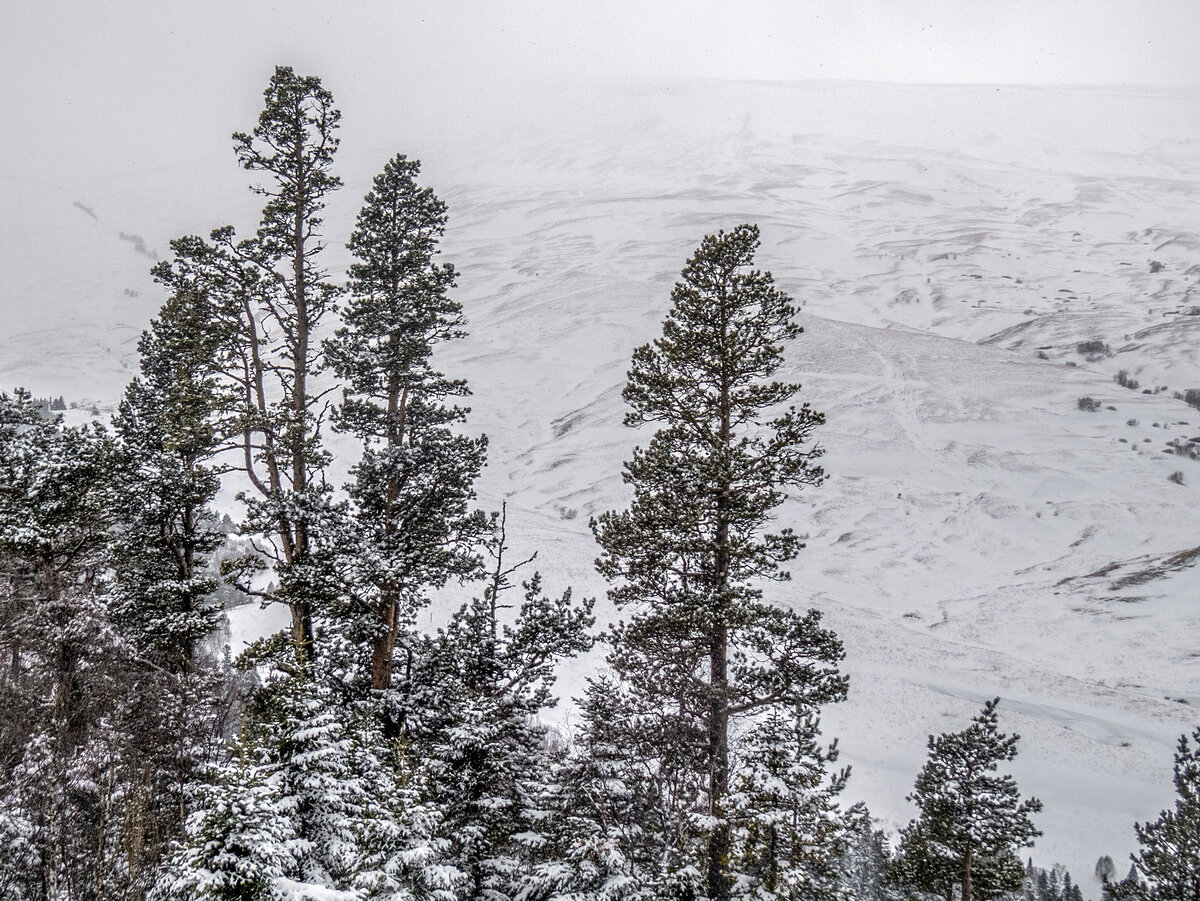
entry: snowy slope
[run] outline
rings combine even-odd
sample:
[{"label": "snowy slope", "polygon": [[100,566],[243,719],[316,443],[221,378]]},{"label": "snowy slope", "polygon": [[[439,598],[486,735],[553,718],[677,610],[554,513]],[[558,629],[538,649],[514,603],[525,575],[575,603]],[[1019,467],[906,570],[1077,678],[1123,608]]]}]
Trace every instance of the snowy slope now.
[{"label": "snowy slope", "polygon": [[[810,538],[777,602],[822,608],[846,642],[852,697],[824,720],[855,770],[850,791],[892,826],[913,815],[905,802],[929,732],[961,728],[985,698],[1001,695],[1003,723],[1024,736],[1015,769],[1023,789],[1045,800],[1038,862],[1063,861],[1085,885],[1098,854],[1125,855],[1133,845],[1132,821],[1152,817],[1169,801],[1171,743],[1195,724],[1200,678],[1194,647],[1199,464],[1164,452],[1168,442],[1200,436],[1200,412],[1169,396],[1200,383],[1193,305],[1200,306],[1200,98],[1192,94],[1113,90],[645,82],[592,88],[534,88],[451,117],[431,107],[346,112],[341,170],[348,187],[329,211],[330,235],[343,235],[373,172],[396,150],[424,159],[426,179],[451,205],[445,257],[456,264],[473,334],[443,355],[445,371],[468,378],[474,390],[472,428],[490,435],[492,461],[480,489],[489,508],[508,498],[517,541],[538,549],[548,585],[601,595],[587,516],[626,503],[619,467],[641,435],[622,427],[620,390],[632,348],[656,335],[677,272],[705,232],[751,220],[763,228],[761,262],[804,306],[805,333],[789,352],[789,372],[829,420],[822,432],[828,483],[795,499],[782,519]],[[255,207],[221,134],[148,167],[113,163],[111,177],[73,182],[70,173],[11,172],[2,177],[0,384],[111,404],[136,364],[136,336],[162,300],[145,270],[171,237],[232,221],[249,230]],[[1147,396],[1112,383],[1119,368],[1162,393]],[[1085,339],[1107,342],[1112,354],[1090,360],[1075,349]],[[243,608],[234,639],[259,629],[264,619]],[[567,693],[587,674],[580,665],[564,678]],[[1078,410],[1081,395],[1101,401],[1098,413]],[[529,110],[556,110],[549,122]]]}]

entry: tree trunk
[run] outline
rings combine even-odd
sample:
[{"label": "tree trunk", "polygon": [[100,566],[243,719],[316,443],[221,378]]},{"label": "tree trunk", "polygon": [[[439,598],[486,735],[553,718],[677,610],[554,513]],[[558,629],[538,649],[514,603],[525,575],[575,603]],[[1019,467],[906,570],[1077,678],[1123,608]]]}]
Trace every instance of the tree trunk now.
[{"label": "tree trunk", "polygon": [[[387,587],[382,593],[378,626],[380,630],[374,638],[372,652],[372,689],[383,690],[390,687],[392,675],[392,661],[399,625],[399,592],[393,587]],[[394,370],[389,374],[387,420],[388,424],[387,447],[392,449],[401,445],[403,441],[409,393],[409,380],[407,372],[402,378],[400,371]],[[395,506],[400,494],[400,483],[393,475],[388,478],[384,522],[384,533],[389,539],[398,532],[395,520]],[[394,333],[389,338],[389,348],[394,350],[399,341],[399,335]]]},{"label": "tree trunk", "polygon": [[381,632],[374,638],[372,652],[371,687],[376,690],[383,690],[390,687],[393,672],[392,661],[398,630],[398,606],[396,593],[390,592],[385,595],[381,610],[380,623]]},{"label": "tree trunk", "polygon": [[[292,425],[291,445],[292,463],[292,491],[301,495],[307,488],[307,457],[306,452],[307,372],[311,322],[305,281],[305,222],[308,205],[301,152],[298,148],[296,165],[297,175],[292,254],[296,327],[293,369],[292,403],[295,420]],[[293,637],[303,662],[312,662],[314,655],[311,597],[290,599],[293,625]],[[307,562],[309,550],[308,524],[302,519],[294,524],[295,562]],[[297,119],[302,119],[302,112],[297,108]]]},{"label": "tree trunk", "polygon": [[[729,791],[728,733],[729,721],[728,648],[728,624],[726,613],[730,558],[729,509],[729,474],[721,471],[716,503],[715,546],[715,582],[713,589],[710,629],[710,704],[708,730],[709,781],[709,815],[717,820],[709,840],[707,867],[707,893],[710,901],[728,901],[731,890],[728,873],[730,846],[730,831],[724,807]],[[731,420],[730,379],[726,347],[727,340],[725,298],[721,296],[722,332],[722,367],[719,403],[719,433],[718,452],[727,458],[732,437]]]},{"label": "tree trunk", "polygon": [[728,726],[727,631],[723,623],[714,629],[710,651],[710,702],[708,738],[709,774],[709,815],[718,820],[709,837],[707,868],[707,893],[710,901],[727,901],[730,895],[728,875],[728,861],[730,849],[730,834],[724,804],[729,792]]}]

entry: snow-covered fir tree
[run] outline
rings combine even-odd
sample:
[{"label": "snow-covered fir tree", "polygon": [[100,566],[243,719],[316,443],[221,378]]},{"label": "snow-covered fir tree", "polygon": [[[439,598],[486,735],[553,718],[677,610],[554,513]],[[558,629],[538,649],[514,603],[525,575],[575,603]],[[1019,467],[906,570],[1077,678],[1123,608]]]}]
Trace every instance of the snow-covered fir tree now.
[{"label": "snow-covered fir tree", "polygon": [[547,782],[550,770],[549,731],[536,720],[538,712],[556,703],[552,693],[555,663],[590,648],[591,602],[574,603],[569,589],[556,598],[544,594],[537,572],[522,584],[523,599],[511,620],[504,621],[504,592],[513,587],[509,578],[533,558],[512,565],[506,564],[507,537],[502,513],[491,548],[494,565],[486,590],[455,614],[445,629],[422,641],[404,685],[407,698],[405,728],[422,755],[431,801],[440,814],[439,833],[446,841],[445,861],[459,874],[454,896],[465,901],[498,901],[526,896],[548,840]]},{"label": "snow-covered fir tree", "polygon": [[1189,736],[1181,734],[1175,751],[1173,780],[1177,796],[1173,810],[1163,810],[1156,821],[1134,824],[1140,848],[1136,854],[1131,855],[1133,866],[1128,877],[1119,883],[1106,882],[1107,896],[1118,901],[1163,901],[1200,897],[1200,728]]},{"label": "snow-covered fir tree", "polygon": [[837,800],[849,776],[848,768],[831,774],[827,767],[838,759],[836,745],[826,749],[820,745],[816,714],[805,703],[792,710],[773,709],[751,726],[732,761],[735,774],[728,806],[732,823],[731,870],[740,874],[734,895],[761,898],[835,899],[840,893],[839,862],[857,825],[854,819],[866,815],[861,806],[846,812]]},{"label": "snow-covered fir tree", "polygon": [[568,745],[553,756],[545,808],[548,812],[545,829],[546,849],[530,880],[530,897],[596,899],[600,901],[630,901],[654,897],[655,880],[647,875],[680,870],[682,861],[665,857],[675,845],[665,837],[684,824],[670,821],[679,809],[664,802],[666,794],[654,763],[661,757],[661,745],[644,731],[632,727],[628,715],[632,701],[625,686],[610,673],[590,678],[586,695],[580,700],[581,724],[570,734]]},{"label": "snow-covered fir tree", "polygon": [[200,643],[212,633],[221,612],[210,599],[218,585],[206,570],[207,558],[224,540],[211,504],[220,486],[219,476],[227,467],[213,465],[213,458],[225,447],[222,419],[235,399],[220,385],[217,374],[226,350],[221,334],[211,329],[205,300],[186,292],[170,297],[140,341],[140,373],[129,385],[113,421],[121,463],[119,474],[127,518],[113,547],[114,584],[109,596],[114,616],[142,654],[168,671],[182,674],[194,671]]},{"label": "snow-covered fir tree", "polygon": [[1020,889],[1024,871],[1016,852],[1040,835],[1029,816],[1041,810],[1041,802],[1034,798],[1022,799],[1014,778],[997,772],[999,765],[1016,757],[1019,736],[999,732],[997,708],[1000,699],[989,700],[965,730],[928,737],[929,760],[919,773],[910,800],[917,804],[921,814],[902,831],[896,873],[900,884],[950,899],[957,889],[960,901],[986,901]]}]

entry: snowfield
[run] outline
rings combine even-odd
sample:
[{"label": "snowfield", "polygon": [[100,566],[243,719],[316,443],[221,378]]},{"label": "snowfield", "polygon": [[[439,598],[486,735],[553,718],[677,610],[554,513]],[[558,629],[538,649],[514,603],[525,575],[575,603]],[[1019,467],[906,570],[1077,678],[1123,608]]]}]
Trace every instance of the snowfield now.
[{"label": "snowfield", "polygon": [[[891,828],[914,814],[904,799],[924,758],[926,734],[963,728],[987,697],[1001,696],[1001,728],[1023,735],[1014,772],[1023,791],[1044,800],[1035,863],[1064,863],[1093,897],[1092,865],[1102,853],[1121,861],[1134,846],[1133,821],[1151,819],[1171,800],[1171,750],[1179,733],[1200,724],[1198,462],[1170,451],[1200,436],[1200,411],[1171,396],[1200,384],[1200,94],[1128,90],[652,81],[599,86],[532,87],[449,116],[432,104],[349,109],[339,170],[347,185],[326,217],[331,245],[343,240],[371,176],[396,151],[425,160],[424,178],[451,206],[444,258],[455,262],[472,335],[441,355],[444,371],[471,381],[472,429],[489,435],[491,461],[479,489],[486,508],[508,501],[514,550],[537,549],[548,589],[602,596],[588,516],[626,504],[620,464],[647,434],[622,427],[621,387],[632,348],[656,336],[676,274],[704,234],[750,220],[763,229],[759,264],[802,304],[805,332],[788,351],[788,375],[829,422],[819,433],[829,480],[790,502],[780,522],[809,537],[789,582],[767,588],[778,604],[820,608],[845,642],[852,695],[822,720],[854,771],[848,791]],[[187,146],[166,135],[153,162],[146,147],[110,147],[105,177],[30,167],[1,176],[0,384],[110,409],[136,365],[136,337],[164,299],[146,272],[172,237],[232,222],[249,232],[256,209],[223,133]],[[233,614],[234,645],[283,619],[246,606]],[[578,691],[594,659],[564,673],[563,695]],[[1113,382],[1121,369],[1141,384],[1135,391]],[[336,271],[347,255],[333,245],[327,264]],[[1107,348],[1080,354],[1086,340]]]}]

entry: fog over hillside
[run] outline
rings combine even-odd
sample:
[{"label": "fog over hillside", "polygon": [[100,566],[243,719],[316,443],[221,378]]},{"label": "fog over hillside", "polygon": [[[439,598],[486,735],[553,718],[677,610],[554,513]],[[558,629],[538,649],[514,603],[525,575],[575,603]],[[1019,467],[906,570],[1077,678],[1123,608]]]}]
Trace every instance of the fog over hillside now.
[{"label": "fog over hillside", "polygon": [[[1174,451],[1200,435],[1200,411],[1173,396],[1200,385],[1200,92],[1181,89],[1016,87],[628,78],[496,86],[465,111],[349,85],[326,79],[346,117],[337,169],[346,184],[326,215],[327,265],[336,272],[348,259],[342,243],[373,174],[397,151],[423,160],[423,180],[450,204],[444,258],[455,263],[471,335],[441,355],[442,368],[472,386],[470,429],[491,439],[480,502],[491,510],[507,499],[518,545],[535,550],[549,588],[602,596],[588,517],[628,503],[620,465],[650,435],[623,428],[621,391],[632,348],[656,336],[680,267],[704,234],[752,221],[763,230],[758,260],[801,305],[805,333],[789,350],[788,373],[829,423],[818,433],[830,479],[786,505],[783,522],[809,537],[789,581],[768,591],[778,604],[820,607],[846,644],[851,700],[826,710],[823,725],[854,769],[847,792],[893,828],[914,815],[904,800],[924,756],[926,734],[961,728],[984,699],[1001,696],[1002,725],[1023,735],[1014,771],[1023,790],[1045,801],[1034,860],[1065,863],[1093,897],[1092,866],[1101,853],[1122,861],[1134,845],[1133,821],[1153,818],[1171,799],[1171,749],[1179,734],[1196,726],[1200,701],[1196,559],[1200,463]],[[112,140],[109,156],[74,171],[34,164],[1,173],[0,383],[111,410],[137,364],[136,339],[165,297],[147,273],[173,238],[230,223],[251,232],[259,206],[229,148],[228,132],[250,127],[258,86],[248,86],[218,134],[158,135],[158,158]],[[265,630],[269,617],[240,609],[234,639]],[[590,661],[564,676],[563,694],[579,690]],[[1113,381],[1123,369],[1137,390]]]}]

